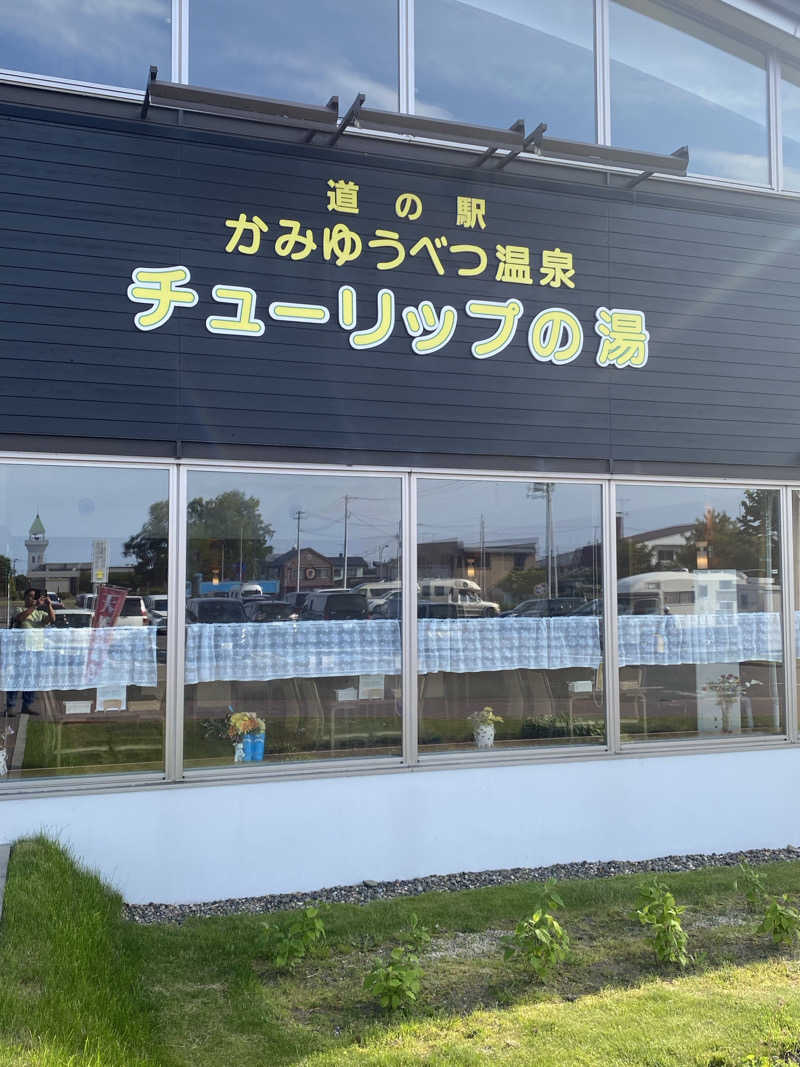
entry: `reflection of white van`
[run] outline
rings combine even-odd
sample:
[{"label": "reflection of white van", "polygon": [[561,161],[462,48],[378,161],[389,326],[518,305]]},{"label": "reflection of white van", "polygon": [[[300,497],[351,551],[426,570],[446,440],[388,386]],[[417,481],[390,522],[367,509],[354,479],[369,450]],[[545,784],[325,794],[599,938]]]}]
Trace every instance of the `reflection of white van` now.
[{"label": "reflection of white van", "polygon": [[385,597],[395,590],[401,589],[401,582],[398,580],[385,580],[376,582],[363,583],[351,588],[350,592],[357,592],[367,597],[367,599],[376,599]]},{"label": "reflection of white van", "polygon": [[419,584],[419,599],[435,603],[446,603],[458,605],[458,613],[460,617],[493,617],[499,615],[500,611],[499,603],[483,600],[479,584],[471,580],[460,578],[427,579]]},{"label": "reflection of white van", "polygon": [[229,598],[244,600],[253,597],[262,597],[264,594],[261,585],[257,583],[243,583],[229,590]]},{"label": "reflection of white van", "polygon": [[[732,613],[738,610],[770,610],[766,605],[769,589],[762,591],[754,583],[752,592],[762,596],[747,598],[751,588],[747,576],[732,569],[710,570],[649,572],[621,579],[617,582],[619,611],[628,614],[683,614]],[[764,602],[751,605],[750,599]]]},{"label": "reflection of white van", "polygon": [[480,586],[472,580],[461,578],[438,578],[421,581],[419,588],[420,599],[433,600],[456,600],[459,591],[471,591],[480,595]]}]

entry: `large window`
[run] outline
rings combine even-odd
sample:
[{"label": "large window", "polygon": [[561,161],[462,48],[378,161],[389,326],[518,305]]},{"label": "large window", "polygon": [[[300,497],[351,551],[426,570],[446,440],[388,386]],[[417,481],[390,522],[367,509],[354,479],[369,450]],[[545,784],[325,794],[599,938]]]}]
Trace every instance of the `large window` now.
[{"label": "large window", "polygon": [[401,479],[395,477],[197,472],[188,475],[184,752],[187,767],[231,766],[341,757],[400,755],[402,734],[401,631]]},{"label": "large window", "polygon": [[418,576],[419,752],[503,750],[529,746],[602,744],[606,738],[602,676],[601,603],[602,579],[601,496],[599,486],[566,483],[427,478],[419,480],[417,564]]},{"label": "large window", "polygon": [[0,785],[32,777],[120,771],[161,771],[164,765],[164,748],[168,542],[168,478],[166,470],[83,465],[1,464],[0,473],[0,751]]},{"label": "large window", "polygon": [[0,66],[17,71],[84,82],[139,89],[144,87],[149,64],[158,64],[164,78],[169,76],[171,48],[171,0],[149,0],[145,3],[98,3],[94,0],[27,0],[0,4],[0,39],[3,43]]},{"label": "large window", "polygon": [[286,100],[324,104],[333,93],[340,96],[343,111],[359,91],[365,91],[369,106],[389,110],[398,110],[397,0],[372,0],[367,4],[344,0],[227,0],[223,8],[218,0],[191,0],[189,11],[189,71],[192,84]]},{"label": "large window", "polygon": [[[619,490],[617,611],[621,734],[626,741],[674,738],[716,739],[785,732],[781,614],[781,536],[778,490],[630,485]],[[670,561],[659,561],[661,550],[675,552]]]},{"label": "large window", "polygon": [[648,0],[611,0],[610,9],[612,144],[665,153],[685,144],[690,148],[690,172],[762,185],[769,181],[767,118],[767,83],[764,55]]},{"label": "large window", "polygon": [[593,0],[566,0],[558,4],[532,4],[524,0],[426,0],[415,7],[415,35],[416,107],[418,113],[499,127],[507,126],[521,116],[531,130],[541,121],[547,121],[551,136],[591,142],[595,140],[593,30]]}]

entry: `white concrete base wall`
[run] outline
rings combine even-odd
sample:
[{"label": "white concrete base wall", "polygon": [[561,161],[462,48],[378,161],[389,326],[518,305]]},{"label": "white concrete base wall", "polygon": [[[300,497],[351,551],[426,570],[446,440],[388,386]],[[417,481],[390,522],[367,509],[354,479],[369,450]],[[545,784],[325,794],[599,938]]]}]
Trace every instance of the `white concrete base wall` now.
[{"label": "white concrete base wall", "polygon": [[580,860],[639,859],[669,854],[783,846],[800,842],[800,746],[782,749],[635,759],[618,759],[201,787],[181,786],[112,794],[0,800],[0,843],[42,831],[69,844],[84,863],[100,872],[131,902],[190,902],[318,888],[370,879],[385,880],[459,871],[539,865]]}]

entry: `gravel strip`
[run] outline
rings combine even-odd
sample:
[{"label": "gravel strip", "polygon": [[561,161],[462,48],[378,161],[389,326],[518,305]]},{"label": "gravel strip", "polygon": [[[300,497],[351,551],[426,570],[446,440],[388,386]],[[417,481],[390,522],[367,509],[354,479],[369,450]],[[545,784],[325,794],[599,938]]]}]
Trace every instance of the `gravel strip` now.
[{"label": "gravel strip", "polygon": [[800,859],[800,847],[788,846],[782,849],[757,849],[718,854],[675,855],[640,861],[575,862],[536,868],[519,868],[478,872],[462,872],[449,875],[433,875],[415,879],[378,882],[367,880],[355,885],[323,888],[317,891],[278,894],[182,905],[150,903],[143,905],[124,904],[123,911],[124,918],[141,924],[164,923],[180,923],[190,917],[208,917],[249,913],[260,914],[298,908],[319,902],[364,904],[372,901],[413,896],[432,891],[455,891],[511,884],[530,881],[584,879],[635,873],[655,873],[687,871],[704,868],[734,866],[743,861],[753,864]]}]

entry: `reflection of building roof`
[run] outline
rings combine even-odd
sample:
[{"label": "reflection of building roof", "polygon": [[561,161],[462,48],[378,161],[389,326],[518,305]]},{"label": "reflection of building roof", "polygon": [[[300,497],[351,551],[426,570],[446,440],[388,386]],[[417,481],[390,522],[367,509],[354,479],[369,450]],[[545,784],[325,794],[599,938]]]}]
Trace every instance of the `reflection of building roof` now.
[{"label": "reflection of building roof", "polygon": [[[348,555],[348,568],[355,567],[368,567],[369,565],[365,559],[361,556],[356,555],[352,556]],[[344,562],[344,558],[342,554],[335,557],[330,557],[330,561],[334,566],[342,568]]]},{"label": "reflection of building roof", "polygon": [[41,535],[45,534],[45,529],[37,511],[36,516],[30,528],[29,533],[31,535]]},{"label": "reflection of building roof", "polygon": [[648,542],[657,540],[662,538],[679,534],[686,534],[694,528],[695,522],[689,522],[633,534],[626,535],[623,540]]}]

